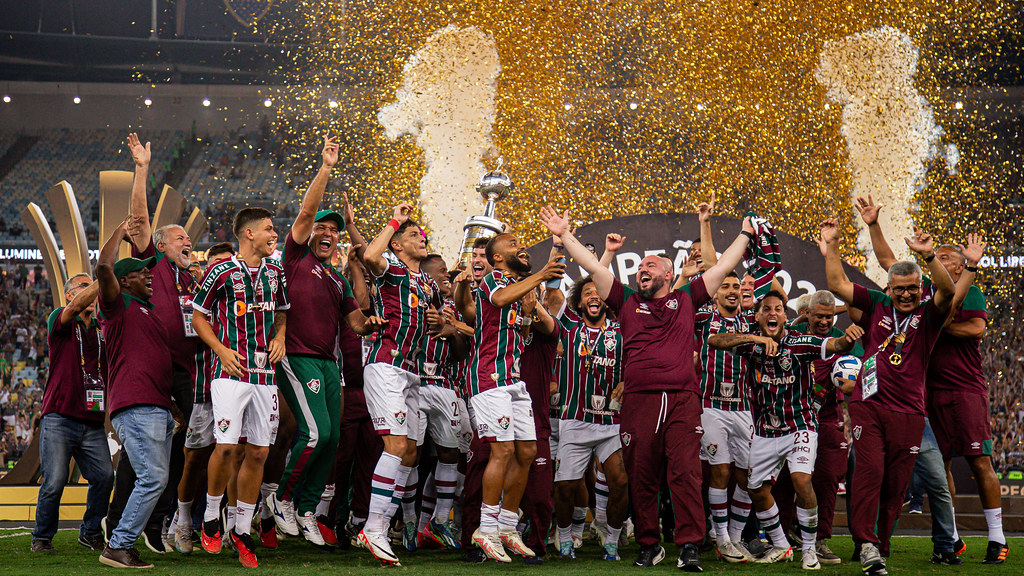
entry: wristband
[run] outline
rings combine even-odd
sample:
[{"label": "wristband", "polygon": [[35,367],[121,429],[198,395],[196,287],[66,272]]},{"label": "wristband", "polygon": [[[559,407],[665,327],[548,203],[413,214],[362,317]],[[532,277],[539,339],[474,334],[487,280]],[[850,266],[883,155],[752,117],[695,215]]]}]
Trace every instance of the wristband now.
[{"label": "wristband", "polygon": [[530,326],[533,322],[533,318],[528,316],[523,316],[520,318],[521,322],[521,326],[526,327]]},{"label": "wristband", "polygon": [[974,265],[976,266],[965,265],[965,270],[972,273],[976,273],[978,270],[978,266]]},{"label": "wristband", "polygon": [[564,245],[553,244],[553,248],[558,250],[562,250],[564,249]]},{"label": "wristband", "polygon": [[741,234],[749,238],[747,239],[753,240],[751,241],[756,241],[756,238],[754,234],[750,232],[743,230],[742,232],[741,230]]},{"label": "wristband", "polygon": [[399,231],[400,225],[396,219],[391,219],[388,224],[388,226],[392,227],[395,232]]},{"label": "wristband", "polygon": [[934,261],[935,255],[934,251],[932,254],[923,258],[926,263],[931,263],[933,259]]}]

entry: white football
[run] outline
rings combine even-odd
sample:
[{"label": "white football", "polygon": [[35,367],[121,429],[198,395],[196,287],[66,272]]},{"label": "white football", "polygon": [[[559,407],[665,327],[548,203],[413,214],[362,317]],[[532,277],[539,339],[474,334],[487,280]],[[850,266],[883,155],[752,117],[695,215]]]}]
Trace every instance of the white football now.
[{"label": "white football", "polygon": [[862,361],[855,356],[850,355],[846,355],[839,358],[833,365],[831,372],[831,376],[833,384],[838,387],[842,385],[844,381],[856,381],[862,367]]}]

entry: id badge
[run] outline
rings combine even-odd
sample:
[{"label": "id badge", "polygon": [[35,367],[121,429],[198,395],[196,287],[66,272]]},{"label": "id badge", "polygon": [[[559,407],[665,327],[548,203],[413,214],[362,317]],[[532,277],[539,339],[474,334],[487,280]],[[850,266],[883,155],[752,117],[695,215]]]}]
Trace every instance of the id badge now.
[{"label": "id badge", "polygon": [[877,354],[869,357],[863,364],[862,377],[862,399],[866,400],[875,394],[878,390],[877,372],[876,361]]},{"label": "id badge", "polygon": [[192,324],[192,317],[193,311],[192,296],[182,295],[179,298],[183,321],[185,336],[188,337],[199,337]]},{"label": "id badge", "polygon": [[103,389],[85,389],[86,411],[89,412],[105,412],[105,397]]}]

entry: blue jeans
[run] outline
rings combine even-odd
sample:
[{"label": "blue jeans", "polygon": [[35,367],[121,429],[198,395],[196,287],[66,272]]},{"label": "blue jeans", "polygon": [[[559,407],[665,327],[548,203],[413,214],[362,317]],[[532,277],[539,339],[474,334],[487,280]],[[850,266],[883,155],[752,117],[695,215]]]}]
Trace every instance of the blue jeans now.
[{"label": "blue jeans", "polygon": [[928,419],[926,418],[920,452],[915,464],[914,482],[928,494],[932,521],[932,536],[934,551],[939,552],[953,552],[954,517],[951,496],[948,485],[944,462]]},{"label": "blue jeans", "polygon": [[33,540],[52,540],[58,528],[60,500],[70,473],[70,459],[74,458],[83,476],[89,483],[85,512],[80,529],[80,535],[89,538],[102,535],[100,521],[106,515],[113,482],[113,470],[106,436],[102,424],[89,425],[55,413],[50,413],[43,416],[40,427],[40,458],[42,481],[38,494]]},{"label": "blue jeans", "polygon": [[158,500],[168,481],[169,467],[174,421],[169,410],[154,406],[136,406],[123,409],[112,417],[111,421],[134,468],[137,477],[132,491],[127,501],[119,523],[110,536],[109,546],[114,549],[124,549],[133,547],[157,504]]}]

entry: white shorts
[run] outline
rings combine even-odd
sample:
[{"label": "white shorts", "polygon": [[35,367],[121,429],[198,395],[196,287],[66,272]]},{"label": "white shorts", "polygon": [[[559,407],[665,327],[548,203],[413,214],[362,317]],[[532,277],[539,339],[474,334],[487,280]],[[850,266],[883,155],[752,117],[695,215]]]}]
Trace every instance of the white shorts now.
[{"label": "white shorts", "polygon": [[702,426],[704,431],[701,441],[701,459],[707,461],[712,465],[727,464],[732,464],[741,469],[748,468],[751,438],[753,434],[753,421],[750,411],[729,411],[705,407],[701,416]]},{"label": "white shorts", "polygon": [[418,391],[419,403],[417,442],[421,446],[428,432],[435,445],[445,448],[458,448],[460,440],[461,424],[459,399],[456,392],[438,385],[430,384],[421,385]]},{"label": "white shorts", "polygon": [[275,441],[279,424],[278,387],[271,385],[257,385],[230,379],[219,378],[211,381],[211,394],[214,425],[214,436],[218,444],[234,445],[239,443],[239,438],[245,436],[248,444],[256,446],[271,446]]},{"label": "white shorts", "polygon": [[551,430],[549,440],[551,459],[555,462],[557,470],[558,460],[558,451],[560,443],[560,433],[559,433],[561,418],[550,417],[550,426]]},{"label": "white shorts", "polygon": [[817,431],[802,430],[780,437],[768,438],[755,435],[751,441],[750,454],[748,489],[758,489],[766,482],[774,482],[783,466],[788,463],[790,473],[799,473],[812,474],[817,450]]},{"label": "white shorts", "polygon": [[474,427],[472,423],[471,418],[466,402],[463,398],[459,397],[457,399],[460,424],[459,441],[458,446],[460,453],[465,454],[469,451],[469,448],[474,436]]},{"label": "white shorts", "polygon": [[421,441],[418,411],[418,395],[419,379],[417,375],[392,365],[379,362],[368,364],[364,367],[364,392],[368,411],[371,417],[374,428],[379,435],[406,436],[416,441]]},{"label": "white shorts", "polygon": [[470,402],[476,420],[478,436],[482,439],[501,442],[508,441],[536,441],[536,426],[533,418],[532,403],[524,382],[520,381],[513,384],[488,390],[471,397]]},{"label": "white shorts", "polygon": [[184,447],[193,450],[201,449],[209,446],[214,443],[214,419],[212,402],[194,403],[186,433]]},{"label": "white shorts", "polygon": [[584,476],[591,463],[592,457],[596,455],[599,462],[603,463],[616,452],[622,449],[618,424],[595,424],[572,419],[560,420],[560,440],[559,453],[556,461],[555,482],[578,480]]}]

